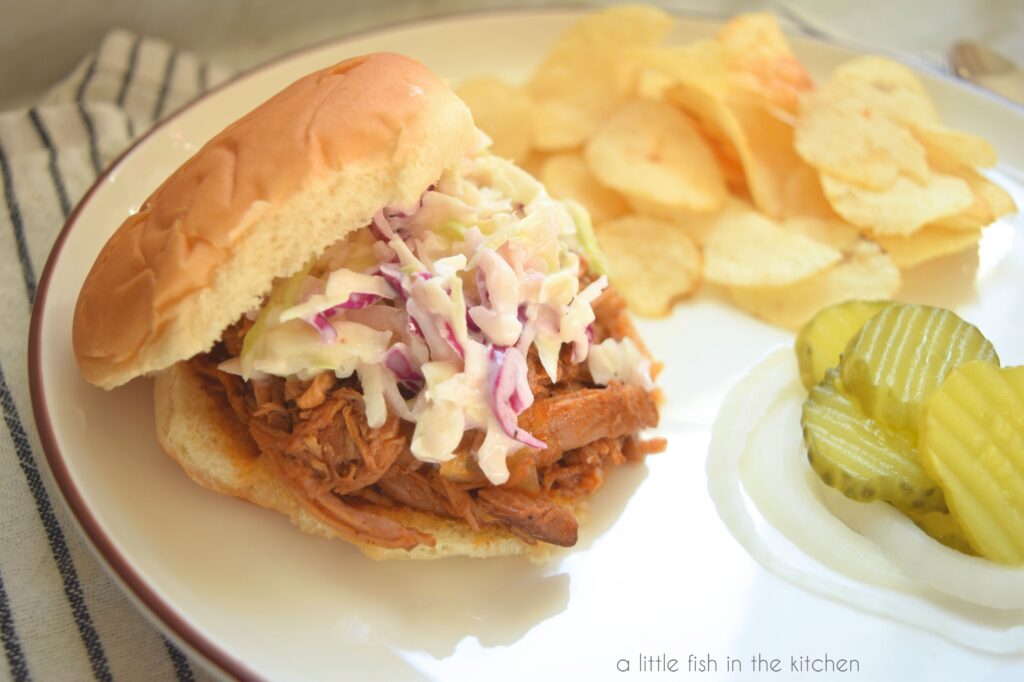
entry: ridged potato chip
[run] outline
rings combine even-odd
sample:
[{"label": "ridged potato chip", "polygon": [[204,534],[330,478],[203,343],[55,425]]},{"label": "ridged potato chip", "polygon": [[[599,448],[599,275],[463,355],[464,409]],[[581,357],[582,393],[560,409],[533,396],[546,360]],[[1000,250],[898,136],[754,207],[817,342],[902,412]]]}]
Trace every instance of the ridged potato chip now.
[{"label": "ridged potato chip", "polygon": [[825,269],[841,260],[842,254],[838,249],[807,237],[794,231],[786,230],[783,226],[736,200],[719,217],[704,243],[705,277],[708,281],[728,286],[751,287],[776,287],[799,281]]},{"label": "ridged potato chip", "polygon": [[782,206],[782,216],[786,218],[804,216],[823,218],[834,218],[838,217],[827,200],[822,189],[819,174],[813,167],[801,162],[789,171],[786,176],[783,187]]},{"label": "ridged potato chip", "polygon": [[621,81],[628,83],[646,70],[661,74],[658,78],[664,88],[668,83],[701,92],[717,100],[725,101],[729,90],[729,77],[721,45],[713,40],[701,40],[685,45],[630,48],[622,52],[628,64],[619,70],[629,75]]},{"label": "ridged potato chip", "polygon": [[584,155],[591,170],[601,183],[625,194],[670,208],[682,208],[699,211],[713,211],[723,204],[726,194],[721,172],[709,147],[691,120],[674,108],[664,103],[636,100],[623,105],[605,121],[586,145]]},{"label": "ridged potato chip", "polygon": [[795,57],[779,26],[776,17],[769,13],[750,13],[733,18],[717,33],[716,40],[722,47],[731,84],[738,89],[756,97],[764,102],[791,112],[796,112],[800,95],[814,87],[813,81],[803,66]]},{"label": "ridged potato chip", "polygon": [[922,83],[910,68],[884,57],[872,55],[865,55],[844,62],[831,73],[827,86],[833,97],[841,97],[857,101],[894,122],[910,126],[928,126],[941,124],[938,113]]},{"label": "ridged potato chip", "polygon": [[[546,185],[553,196],[578,200],[619,253],[624,270],[615,274],[619,288],[630,288],[631,305],[642,313],[660,315],[702,279],[721,285],[739,306],[774,324],[796,329],[823,306],[852,297],[888,298],[901,286],[899,269],[972,246],[983,227],[1016,209],[1012,197],[975,170],[996,160],[993,150],[981,137],[944,126],[923,84],[911,69],[885,58],[865,56],[846,61],[818,89],[795,56],[772,14],[744,14],[729,20],[713,39],[663,45],[673,21],[662,9],[641,6],[619,6],[588,15],[566,30],[521,89],[492,78],[468,82],[459,90],[475,112],[478,123],[494,140],[494,153],[512,158]],[[657,236],[652,250],[623,236],[629,226]],[[634,274],[654,288],[648,298],[628,278]],[[655,277],[637,264],[649,257]],[[665,239],[672,256],[660,256],[660,241]],[[676,272],[664,264],[676,261],[687,263]]]},{"label": "ridged potato chip", "polygon": [[672,24],[671,18],[664,12],[653,7],[634,5],[611,8],[585,17],[564,33],[527,84],[527,91],[536,103],[532,118],[535,148],[548,151],[570,149],[582,145],[615,106],[620,97],[615,67],[621,51],[632,46],[655,45],[666,35]]},{"label": "ridged potato chip", "polygon": [[727,186],[736,191],[744,191],[748,188],[743,154],[746,150],[742,143],[737,145],[737,140],[744,139],[744,134],[738,119],[725,104],[710,91],[674,84],[664,92],[664,100],[668,103],[684,112],[692,118],[701,134],[708,143],[721,167]]},{"label": "ridged potato chip", "polygon": [[[786,178],[800,162],[794,150],[792,125],[781,120],[768,110],[773,106],[783,107],[775,99],[787,102],[793,96],[792,83],[774,80],[787,72],[788,49],[780,35],[782,53],[771,56],[765,50],[774,50],[778,47],[766,46],[756,54],[740,55],[740,47],[757,36],[746,31],[778,32],[764,16],[747,23],[745,18],[734,19],[723,30],[719,42],[702,41],[680,48],[650,48],[633,52],[633,59],[662,76],[661,86],[663,99],[692,116],[716,153],[729,187],[738,193],[748,189],[757,208],[774,217],[781,217]],[[747,97],[737,97],[737,87],[746,88]]]},{"label": "ridged potato chip", "polygon": [[973,134],[948,128],[936,124],[928,126],[913,126],[912,131],[915,136],[926,148],[930,152],[935,151],[946,155],[958,162],[970,166],[990,167],[995,165],[998,159],[995,150],[985,139]]},{"label": "ridged potato chip", "polygon": [[628,202],[633,213],[637,215],[656,219],[665,222],[671,223],[683,231],[694,241],[703,248],[708,236],[717,224],[720,214],[716,212],[711,213],[692,211],[684,209],[668,209],[663,206],[642,200],[634,197],[629,197]]},{"label": "ridged potato chip", "polygon": [[796,330],[806,323],[816,312],[827,306],[854,298],[869,299],[887,299],[892,297],[901,287],[901,273],[887,254],[871,241],[862,239],[842,261],[812,276],[789,285],[780,287],[730,288],[731,299],[741,308],[770,323],[787,329]]},{"label": "ridged potato chip", "polygon": [[638,216],[628,216],[598,225],[594,228],[601,246],[610,263],[613,283],[633,311],[643,316],[658,317],[668,314],[674,301],[691,293],[701,282],[701,251],[686,234],[671,223]]},{"label": "ridged potato chip", "polygon": [[532,104],[523,89],[496,78],[484,78],[471,79],[457,88],[457,95],[470,107],[476,124],[494,141],[491,150],[495,155],[511,159],[518,163],[525,161],[529,155],[532,139],[531,127]]},{"label": "ridged potato chip", "polygon": [[886,251],[899,268],[909,268],[940,257],[960,252],[975,246],[981,238],[981,230],[951,230],[933,226],[926,226],[906,236],[877,235],[869,232],[868,235]]},{"label": "ridged potato chip", "polygon": [[593,175],[584,159],[578,153],[559,153],[548,158],[540,169],[539,178],[554,198],[571,198],[581,203],[588,211],[592,220],[596,224],[617,218],[630,212],[630,206],[623,197],[613,190],[600,184]]},{"label": "ridged potato chip", "polygon": [[914,72],[906,66],[880,56],[864,56],[846,62],[838,67],[830,77],[829,88],[842,90],[844,95],[864,103],[893,121],[907,126],[915,137],[928,149],[939,149],[961,162],[973,166],[990,166],[996,164],[996,155],[990,144],[978,136],[943,126],[933,103],[923,85]]},{"label": "ridged potato chip", "polygon": [[548,98],[535,100],[528,123],[532,129],[534,148],[543,151],[558,151],[574,149],[585,143],[590,136],[614,107],[616,100],[609,86],[592,83],[580,83],[557,98]]},{"label": "ridged potato chip", "polygon": [[738,142],[745,137],[739,121],[726,104],[729,91],[729,82],[721,47],[717,42],[704,40],[689,45],[640,49],[629,51],[631,64],[628,68],[633,75],[636,92],[647,99],[660,99],[682,110],[692,118],[717,158],[727,185],[732,190],[742,193],[747,189],[745,170],[746,160],[741,157],[743,144]]},{"label": "ridged potato chip", "polygon": [[792,125],[783,121],[761,106],[742,102],[734,102],[729,109],[738,122],[738,129],[731,138],[739,153],[752,201],[759,210],[776,219],[784,217],[785,212],[787,187],[790,177],[805,165],[794,150],[794,131]]},{"label": "ridged potato chip", "polygon": [[975,230],[985,226],[1004,216],[1017,212],[1016,205],[1009,193],[967,165],[936,149],[929,149],[929,161],[934,168],[940,172],[958,177],[967,183],[973,195],[973,202],[968,208],[959,213],[945,217],[933,222],[934,226],[952,230]]},{"label": "ridged potato chip", "polygon": [[773,217],[782,217],[787,178],[801,163],[793,147],[793,128],[760,105],[746,101],[727,101],[728,92],[716,79],[705,74],[702,78],[694,78],[675,84],[665,92],[666,101],[682,109],[695,118],[702,132],[717,145],[715,149],[722,165],[731,170],[737,166],[743,175],[743,183],[728,175],[729,186],[738,190],[747,187],[756,206]]},{"label": "ridged potato chip", "polygon": [[945,217],[954,215],[970,207],[974,200],[974,196],[966,182],[960,178],[930,171],[923,183],[905,176],[898,176],[891,186],[882,190],[869,189],[822,173],[821,182],[825,196],[835,211],[851,224],[870,230],[879,235],[902,236],[909,235],[924,225]]},{"label": "ridged potato chip", "polygon": [[861,234],[858,229],[837,218],[822,218],[811,216],[797,216],[783,220],[781,224],[788,231],[803,235],[812,239],[817,242],[829,245],[845,253],[852,253],[861,240]]},{"label": "ridged potato chip", "polygon": [[1024,564],[1024,367],[1001,368],[988,362],[971,362],[961,366],[949,374],[927,403],[920,433],[920,457],[925,468],[943,488],[952,516],[959,521],[971,546],[981,555],[999,563]]},{"label": "ridged potato chip", "polygon": [[883,190],[891,186],[903,172],[916,179],[928,178],[928,168],[925,148],[906,128],[892,121],[882,113],[853,98],[835,94],[827,85],[805,97],[795,125],[795,147],[799,156],[822,173],[868,189]]}]

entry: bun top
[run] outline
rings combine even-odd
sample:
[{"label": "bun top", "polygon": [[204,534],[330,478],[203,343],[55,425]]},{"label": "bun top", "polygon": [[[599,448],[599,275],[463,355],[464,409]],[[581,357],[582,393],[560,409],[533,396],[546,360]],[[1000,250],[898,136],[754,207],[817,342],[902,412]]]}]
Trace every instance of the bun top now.
[{"label": "bun top", "polygon": [[210,349],[226,327],[259,304],[277,278],[289,276],[344,235],[369,223],[374,213],[387,205],[412,206],[445,169],[480,144],[469,110],[442,81],[421,64],[396,54],[376,54],[352,59],[300,79],[214,137],[168,179],[118,229],[103,248],[86,279],[78,299],[73,321],[73,346],[84,379],[107,390]]}]

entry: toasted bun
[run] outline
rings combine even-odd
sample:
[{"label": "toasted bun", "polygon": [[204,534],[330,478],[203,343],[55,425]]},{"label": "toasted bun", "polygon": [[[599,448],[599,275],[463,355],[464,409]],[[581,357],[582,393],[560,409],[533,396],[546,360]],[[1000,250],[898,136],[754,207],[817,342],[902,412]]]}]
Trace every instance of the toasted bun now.
[{"label": "toasted bun", "polygon": [[[160,444],[196,482],[215,491],[241,498],[288,516],[301,530],[328,538],[339,537],[337,533],[310,513],[295,496],[276,479],[260,455],[256,445],[225,402],[203,388],[202,381],[187,363],[179,363],[158,374],[155,383],[156,427]],[[464,522],[406,509],[388,510],[388,516],[404,525],[432,534],[436,540],[435,547],[419,546],[411,551],[383,548],[363,543],[354,543],[367,555],[375,559],[411,558],[426,559],[454,556],[485,557],[525,554],[536,560],[546,559],[552,552],[551,546],[541,543],[531,546],[509,532],[491,528],[474,531]]]},{"label": "toasted bun", "polygon": [[[137,213],[126,220],[104,247],[83,285],[74,315],[73,344],[82,375],[90,382],[109,390],[137,376],[160,370],[211,348],[225,328],[259,303],[276,278],[287,276],[350,231],[363,226],[385,205],[412,206],[440,173],[480,142],[469,111],[444,83],[418,62],[393,54],[378,54],[349,60],[302,78],[213,138],[154,192]],[[200,458],[208,442],[187,441]]]}]

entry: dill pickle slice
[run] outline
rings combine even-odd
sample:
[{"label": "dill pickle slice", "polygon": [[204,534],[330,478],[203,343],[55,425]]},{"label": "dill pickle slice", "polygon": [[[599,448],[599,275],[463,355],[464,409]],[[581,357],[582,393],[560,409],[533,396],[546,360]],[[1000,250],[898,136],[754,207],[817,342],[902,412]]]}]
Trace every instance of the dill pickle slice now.
[{"label": "dill pickle slice", "polygon": [[969,543],[980,555],[997,562],[1018,565],[1024,563],[1024,367],[1001,368],[983,361],[964,364],[952,372],[927,403],[921,425],[920,452],[922,464],[943,489],[952,515],[962,527]]},{"label": "dill pickle slice", "polygon": [[811,390],[802,410],[802,426],[810,464],[824,482],[853,500],[865,502],[881,499],[904,511],[942,511],[946,509],[941,490],[919,464],[914,441],[905,434],[890,431],[864,415],[855,402],[841,390],[837,369],[827,371],[825,379]]},{"label": "dill pickle slice", "polygon": [[865,414],[886,426],[915,434],[925,402],[951,371],[963,363],[978,360],[988,361],[998,366],[999,361],[994,348],[978,329],[949,310],[920,305],[894,304],[885,308],[865,323],[860,332],[852,339],[842,355],[840,373],[842,386],[858,403]]},{"label": "dill pickle slice", "polygon": [[842,353],[850,341],[868,320],[890,303],[885,301],[868,301],[850,300],[823,308],[800,330],[795,342],[795,347],[802,383],[809,390],[823,380],[827,370],[838,365]]},{"label": "dill pickle slice", "polygon": [[966,554],[977,555],[968,541],[965,532],[952,514],[935,511],[929,512],[908,512],[908,517],[924,532],[936,540],[950,548]]}]

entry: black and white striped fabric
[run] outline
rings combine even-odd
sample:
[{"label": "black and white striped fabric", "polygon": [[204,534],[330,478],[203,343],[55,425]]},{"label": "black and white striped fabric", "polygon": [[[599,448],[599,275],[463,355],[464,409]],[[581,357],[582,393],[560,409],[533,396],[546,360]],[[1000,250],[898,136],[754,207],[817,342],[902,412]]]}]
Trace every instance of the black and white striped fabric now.
[{"label": "black and white striped fabric", "polygon": [[31,418],[25,351],[30,315],[39,273],[64,220],[100,171],[140,133],[190,99],[229,76],[226,71],[160,41],[115,31],[36,107],[0,113],[0,170],[3,198],[0,202],[0,313],[4,330],[0,343],[0,401],[4,422],[0,439],[0,632],[6,664],[0,667],[0,680],[197,680],[210,678],[164,637],[132,605],[92,557],[61,504],[59,494],[41,474],[42,452]]}]

